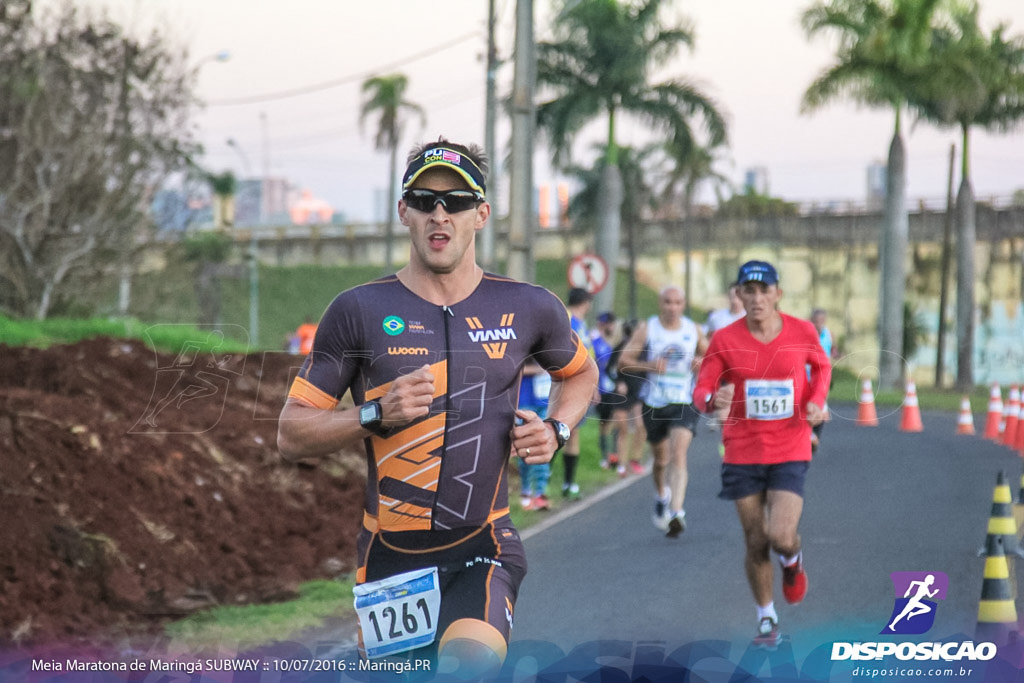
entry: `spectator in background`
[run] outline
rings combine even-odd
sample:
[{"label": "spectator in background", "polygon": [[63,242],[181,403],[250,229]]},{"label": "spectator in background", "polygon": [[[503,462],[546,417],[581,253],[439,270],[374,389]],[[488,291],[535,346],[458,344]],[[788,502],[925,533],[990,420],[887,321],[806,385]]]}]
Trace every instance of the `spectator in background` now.
[{"label": "spectator in background", "polygon": [[292,353],[298,353],[302,355],[307,355],[311,352],[318,326],[308,315],[303,322],[296,330],[293,337],[295,344],[297,344],[297,350]]},{"label": "spectator in background", "polygon": [[[814,308],[809,319],[818,333],[819,341],[826,355],[831,361],[833,353],[833,338],[831,333],[827,326],[827,312],[821,308]],[[828,407],[826,403],[825,410],[826,418],[821,422],[813,426],[811,438],[812,452],[816,451],[819,447],[825,422],[828,421]]]},{"label": "spectator in background", "polygon": [[621,475],[625,475],[625,465],[620,461],[618,449],[618,439],[615,423],[611,420],[614,407],[623,400],[615,391],[614,369],[609,367],[615,344],[617,343],[617,322],[615,314],[609,310],[598,315],[597,320],[597,329],[593,332],[591,337],[599,372],[598,388],[600,396],[596,408],[599,421],[599,439],[601,454],[601,469],[614,469]]},{"label": "spectator in background", "polygon": [[[546,419],[551,385],[551,376],[533,360],[529,359],[523,369],[523,376],[521,381],[519,399],[519,409],[532,411],[542,418]],[[547,493],[547,487],[550,476],[550,462],[531,464],[520,458],[519,467],[521,486],[521,507],[525,510],[546,510],[550,508],[550,502]]]},{"label": "spectator in background", "polygon": [[715,332],[720,329],[745,316],[745,311],[743,307],[743,303],[738,294],[739,285],[733,282],[728,289],[728,306],[725,308],[717,309],[708,314],[705,331],[709,342]]},{"label": "spectator in background", "polygon": [[687,454],[699,420],[699,412],[692,406],[694,374],[707,347],[702,329],[684,314],[686,298],[680,286],[668,285],[659,293],[659,314],[639,324],[623,352],[619,364],[622,370],[628,372],[642,371],[648,374],[641,395],[644,405],[644,425],[654,458],[652,476],[655,492],[653,523],[670,538],[677,538],[686,528],[684,503],[688,482]]},{"label": "spectator in background", "polygon": [[[587,349],[592,359],[594,356],[594,350],[586,323],[585,318],[591,308],[592,296],[587,290],[580,288],[572,288],[568,293],[566,305],[570,316],[570,326]],[[561,452],[563,460],[564,478],[562,489],[562,497],[572,500],[578,500],[580,496],[579,484],[575,481],[580,451],[580,440],[579,429],[585,421],[584,417],[571,431],[571,435]],[[596,386],[591,401],[595,403],[598,399],[598,392]]]},{"label": "spectator in background", "polygon": [[[705,326],[708,340],[712,338],[715,332],[744,317],[746,313],[743,307],[743,303],[738,294],[739,285],[734,282],[728,288],[728,307],[717,309],[709,313]],[[722,423],[728,416],[728,407],[719,407],[707,420],[707,425],[710,430],[716,430],[720,428]],[[723,452],[723,446],[719,444],[720,456]]]},{"label": "spectator in background", "polygon": [[643,474],[644,470],[641,463],[646,437],[646,432],[643,422],[643,404],[640,398],[641,390],[646,381],[647,373],[640,371],[626,372],[619,369],[619,360],[623,350],[636,329],[637,321],[626,321],[622,327],[622,339],[613,350],[608,363],[608,371],[615,381],[615,391],[619,401],[614,405],[611,419],[616,440],[616,451],[620,456],[620,462],[633,474]]}]

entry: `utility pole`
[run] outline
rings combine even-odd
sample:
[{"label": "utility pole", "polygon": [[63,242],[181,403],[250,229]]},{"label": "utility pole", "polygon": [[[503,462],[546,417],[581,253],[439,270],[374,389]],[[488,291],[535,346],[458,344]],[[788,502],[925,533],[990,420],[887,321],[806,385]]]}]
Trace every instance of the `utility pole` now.
[{"label": "utility pole", "polygon": [[941,258],[941,273],[937,346],[935,370],[935,388],[941,388],[944,383],[944,366],[947,328],[946,319],[946,310],[948,302],[949,278],[951,267],[952,237],[952,227],[955,209],[953,189],[953,180],[955,160],[955,145],[951,145],[950,150],[947,193],[947,201]]},{"label": "utility pole", "polygon": [[[249,282],[249,323],[250,345],[255,349],[259,347],[259,262],[258,258],[259,250],[256,232],[258,225],[249,225],[250,236],[248,260]],[[243,163],[245,175],[252,179],[251,169],[247,156],[242,148],[234,138],[228,138],[227,144],[235,149]]]},{"label": "utility pole", "polygon": [[533,33],[533,0],[517,0],[516,18],[515,67],[512,97],[512,156],[510,180],[509,247],[507,274],[513,278],[532,283],[535,278],[535,265],[533,255],[533,243],[536,219],[533,209],[533,140],[535,120],[534,88],[535,78],[535,55]]},{"label": "utility pole", "polygon": [[[486,76],[485,143],[485,149],[490,165],[487,180],[487,184],[492,210],[496,208],[498,177],[498,164],[495,135],[497,101],[496,94],[496,73],[498,66],[496,54],[495,35],[496,14],[495,7],[495,0],[488,0],[488,38]],[[495,264],[497,216],[492,214],[490,225],[481,232],[481,261],[484,270],[493,270]]]},{"label": "utility pole", "polygon": [[270,153],[269,144],[268,121],[266,111],[261,111],[260,116],[262,143],[262,177],[260,185],[260,204],[258,224],[263,226],[269,222],[270,207],[269,200],[270,183],[269,179],[270,169]]}]

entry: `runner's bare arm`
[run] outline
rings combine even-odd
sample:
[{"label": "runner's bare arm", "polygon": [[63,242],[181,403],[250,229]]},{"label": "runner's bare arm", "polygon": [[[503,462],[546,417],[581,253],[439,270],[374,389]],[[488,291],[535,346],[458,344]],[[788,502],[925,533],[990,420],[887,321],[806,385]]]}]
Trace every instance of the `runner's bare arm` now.
[{"label": "runner's bare arm", "polygon": [[659,368],[658,361],[663,362],[662,358],[652,362],[642,360],[647,339],[647,327],[646,322],[640,322],[624,348],[620,357],[619,368],[620,372],[659,372],[664,370],[663,366]]}]

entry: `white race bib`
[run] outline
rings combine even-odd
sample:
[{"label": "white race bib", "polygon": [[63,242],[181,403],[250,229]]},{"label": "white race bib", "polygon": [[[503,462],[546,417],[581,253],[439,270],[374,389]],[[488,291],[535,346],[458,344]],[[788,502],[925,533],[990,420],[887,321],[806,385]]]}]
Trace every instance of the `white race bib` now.
[{"label": "white race bib", "polygon": [[394,654],[428,645],[435,640],[441,599],[437,567],[398,574],[375,582],[361,584],[354,587],[355,605],[367,658],[372,659]]},{"label": "white race bib", "polygon": [[794,383],[792,379],[785,380],[746,380],[745,385],[745,393],[746,417],[750,419],[763,420],[778,420],[790,418],[794,416],[795,396]]}]

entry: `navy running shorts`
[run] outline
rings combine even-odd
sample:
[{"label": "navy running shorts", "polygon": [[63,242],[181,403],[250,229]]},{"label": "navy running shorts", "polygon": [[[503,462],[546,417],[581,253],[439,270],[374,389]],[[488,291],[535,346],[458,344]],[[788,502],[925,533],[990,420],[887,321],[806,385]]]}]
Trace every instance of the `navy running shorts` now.
[{"label": "navy running shorts", "polygon": [[[439,641],[452,624],[465,620],[478,620],[491,625],[507,643],[512,627],[514,607],[520,585],[527,571],[525,553],[517,530],[512,527],[496,527],[490,524],[480,529],[458,529],[438,531],[415,531],[374,534],[367,550],[365,565],[367,582],[410,571],[433,566],[438,568],[441,593],[441,605],[437,632]],[[487,641],[485,632],[481,640]]]},{"label": "navy running shorts", "polygon": [[670,429],[678,427],[685,428],[695,435],[701,415],[691,404],[671,404],[660,408],[654,408],[644,405],[643,419],[647,434],[647,442],[651,444],[657,444],[668,438]]},{"label": "navy running shorts", "polygon": [[737,500],[770,490],[778,490],[789,491],[803,497],[805,479],[811,461],[791,461],[772,465],[742,465],[723,463],[721,472],[722,488],[719,497],[726,500]]}]

